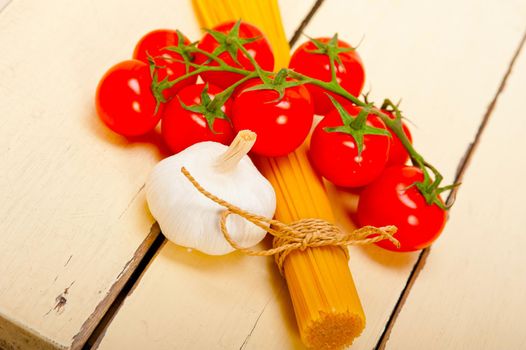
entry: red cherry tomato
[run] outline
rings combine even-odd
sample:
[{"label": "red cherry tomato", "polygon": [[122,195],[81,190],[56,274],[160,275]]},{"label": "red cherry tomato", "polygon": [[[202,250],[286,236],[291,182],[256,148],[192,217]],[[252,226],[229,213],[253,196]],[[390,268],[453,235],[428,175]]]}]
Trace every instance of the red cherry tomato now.
[{"label": "red cherry tomato", "polygon": [[[330,61],[328,56],[324,54],[313,53],[317,48],[312,41],[308,41],[296,49],[291,58],[289,67],[299,73],[327,82],[331,80]],[[362,90],[365,79],[365,73],[361,59],[356,50],[340,53],[338,55],[342,63],[335,62],[336,68],[336,77],[342,87],[354,96],[359,96]],[[326,95],[327,91],[314,85],[308,84],[307,87],[312,97],[316,114],[324,115],[334,108],[333,104]],[[352,48],[349,44],[338,39],[338,47],[343,48]],[[335,94],[329,93],[342,104],[348,101],[347,100]],[[323,43],[327,43],[332,39],[328,38],[319,38],[318,40]]]},{"label": "red cherry tomato", "polygon": [[[178,46],[178,36],[175,30],[159,29],[148,33],[140,39],[135,48],[133,58],[149,64],[147,55],[152,56],[157,67],[158,80],[161,81],[168,77],[168,81],[172,81],[181,76],[185,75],[187,71],[184,59],[179,53],[165,49],[169,46],[174,47]],[[187,86],[196,82],[197,76],[193,76],[181,81],[172,87],[163,91],[164,97],[168,99],[174,96],[182,87]],[[185,45],[191,44],[187,37],[182,36]],[[189,67],[188,72],[194,71],[194,67]]]},{"label": "red cherry tomato", "polygon": [[[259,65],[265,70],[273,70],[274,64],[274,57],[270,46],[260,30],[256,27],[247,23],[241,22],[239,29],[239,37],[244,39],[251,38],[259,38],[259,39],[243,45]],[[226,88],[242,78],[242,75],[228,72],[206,72],[201,74],[203,80],[223,88]],[[239,49],[237,53],[238,64],[227,50],[221,53],[217,56],[231,66],[241,68],[248,70],[254,70],[254,67],[247,57]],[[198,48],[211,53],[215,51],[221,44],[208,32],[199,43]],[[221,33],[228,34],[237,22],[227,22],[212,29]],[[210,59],[202,54],[197,53],[195,61],[199,64],[203,64]],[[218,62],[212,61],[207,65],[215,66]]]},{"label": "red cherry tomato", "polygon": [[313,109],[309,93],[303,85],[286,88],[283,97],[279,100],[279,93],[274,90],[263,90],[243,91],[250,87],[261,84],[260,79],[255,79],[242,86],[239,93],[234,100],[232,121],[236,132],[247,128],[257,134],[257,140],[251,151],[257,154],[270,157],[283,156],[293,151],[303,143],[309,132],[313,121]]},{"label": "red cherry tomato", "polygon": [[[228,120],[224,119],[215,118],[213,122],[213,132],[210,128],[204,115],[200,113],[189,111],[182,106],[181,101],[188,107],[201,104],[201,95],[206,84],[198,84],[185,87],[180,90],[176,97],[166,105],[161,124],[162,135],[165,142],[173,153],[177,153],[196,143],[206,141],[213,141],[225,144],[230,144],[234,136],[232,128]],[[221,89],[213,85],[208,85],[208,95],[212,100],[215,95],[221,92]],[[230,101],[228,101],[222,108],[223,112],[228,113],[230,108]]]},{"label": "red cherry tomato", "polygon": [[439,236],[445,225],[447,215],[445,210],[434,204],[429,206],[416,186],[410,186],[416,182],[421,182],[424,178],[421,170],[411,166],[393,166],[386,169],[378,179],[364,189],[360,196],[357,215],[360,225],[371,225],[379,227],[389,225],[394,225],[399,229],[394,236],[402,244],[399,250],[390,241],[385,240],[375,243],[380,247],[394,251],[412,251],[426,248]]},{"label": "red cherry tomato", "polygon": [[[336,185],[344,187],[360,187],[372,182],[384,169],[388,157],[390,138],[384,135],[374,135],[368,134],[363,136],[363,147],[360,157],[355,139],[349,134],[341,132],[328,132],[325,128],[345,125],[338,111],[334,109],[326,115],[314,130],[311,141],[309,155],[314,168],[324,177]],[[367,117],[366,125],[386,130],[385,124],[376,116],[370,113]],[[360,112],[361,108],[349,104],[344,107],[354,118]]]},{"label": "red cherry tomato", "polygon": [[[389,130],[392,136],[387,166],[396,165],[403,165],[409,160],[409,155],[405,148],[398,137],[394,133]],[[404,133],[412,144],[412,136],[406,124],[402,121],[402,126]],[[390,111],[382,110],[382,112],[389,116],[391,119],[395,119],[395,116]]]},{"label": "red cherry tomato", "polygon": [[150,71],[148,65],[138,60],[128,60],[119,63],[108,70],[102,78],[97,88],[95,101],[98,114],[100,118],[110,129],[119,134],[126,136],[136,136],[144,134],[152,130],[159,122],[162,110],[162,106],[160,106],[156,114],[156,101],[150,89],[151,83]]}]

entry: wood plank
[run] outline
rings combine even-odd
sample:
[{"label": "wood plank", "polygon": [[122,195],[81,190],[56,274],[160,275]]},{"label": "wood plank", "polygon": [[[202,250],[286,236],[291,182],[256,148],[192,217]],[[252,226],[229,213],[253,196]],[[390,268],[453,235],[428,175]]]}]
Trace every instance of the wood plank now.
[{"label": "wood plank", "polygon": [[0,16],[0,89],[2,122],[0,126],[0,191],[2,199],[0,206],[0,241],[0,348],[53,348],[80,347],[104,313],[158,232],[152,229],[153,219],[147,212],[142,187],[149,170],[161,158],[155,146],[144,143],[131,144],[107,131],[96,118],[92,98],[98,80],[109,66],[131,56],[134,44],[146,31],[159,27],[180,25],[193,38],[200,34],[190,4],[159,0],[148,2],[135,1],[124,6],[118,1],[78,2],[17,0],[4,9]]},{"label": "wood plank", "polygon": [[[413,286],[386,345],[386,349],[418,349],[424,347],[428,349],[522,349],[526,347],[526,335],[523,330],[523,319],[526,312],[526,258],[524,254],[526,219],[524,215],[524,191],[520,190],[526,165],[526,158],[519,153],[526,148],[526,122],[519,112],[523,107],[526,84],[526,53],[524,47],[505,89],[499,100],[465,177],[449,225],[448,234],[431,249],[424,268]],[[413,329],[418,323],[418,330]]]},{"label": "wood plank", "polygon": [[[0,347],[64,348],[81,346],[101,318],[140,260],[158,232],[146,209],[142,186],[146,176],[160,156],[155,147],[146,143],[131,144],[107,131],[96,119],[92,103],[93,95],[98,79],[110,65],[130,56],[134,44],[141,35],[154,28],[180,26],[193,40],[201,36],[189,2],[161,1],[128,3],[124,9],[119,1],[85,2],[65,5],[59,1],[48,1],[36,4],[29,1],[17,0],[2,12],[0,24],[0,47],[7,48],[0,59],[0,92],[3,101],[0,110],[3,120],[0,130],[1,168],[6,169],[0,183],[0,192],[4,200],[0,206],[3,248],[0,257]],[[296,14],[287,22],[289,31],[309,8],[310,2],[292,1]],[[38,65],[35,59],[34,52],[38,52]]]},{"label": "wood plank", "polygon": [[317,0],[278,0],[282,15],[283,27],[288,39],[289,38],[292,38],[298,28],[309,12],[315,4]]},{"label": "wood plank", "polygon": [[[394,100],[403,99],[402,108],[408,118],[416,124],[412,129],[417,148],[432,162],[442,170],[446,181],[453,181],[458,164],[474,136],[486,108],[493,96],[521,37],[523,28],[525,4],[517,4],[506,6],[495,0],[480,7],[477,1],[456,2],[452,1],[435,2],[389,1],[360,1],[350,2],[333,0],[325,3],[305,31],[310,36],[321,36],[327,33],[327,23],[335,23],[330,27],[352,43],[357,43],[364,38],[358,49],[364,62],[367,74],[366,88],[371,87],[371,96],[374,101],[380,101],[385,97],[390,97]],[[352,347],[356,349],[369,349],[375,346],[381,335],[417,258],[417,254],[395,254],[381,252],[374,247],[352,249],[350,265],[361,297],[368,323],[364,332]],[[491,52],[486,49],[487,40],[493,44]],[[446,228],[444,235],[448,234],[450,228]],[[488,28],[488,22],[496,24]]]},{"label": "wood plank", "polygon": [[[406,1],[361,1],[349,2],[343,1],[325,1],[305,32],[311,36],[326,35],[336,31],[355,44],[365,33],[366,37],[359,49],[366,66],[369,84],[373,86],[372,97],[404,97],[403,109],[420,127],[413,130],[417,145],[427,157],[443,170],[448,180],[453,179],[456,167],[475,133],[479,122],[500,81],[520,37],[524,18],[521,14],[524,4],[503,5],[495,1],[482,7],[474,1],[463,2],[417,3]],[[219,260],[192,254],[168,242],[153,260],[109,326],[100,343],[100,349],[154,347],[159,349],[184,348],[190,344],[196,348],[212,347],[257,349],[270,348],[301,348],[285,286],[270,262],[256,258],[244,257],[235,254]],[[368,318],[368,327],[352,348],[369,349],[375,346],[398,299],[418,254],[397,254],[385,252],[375,247],[352,248],[350,265]],[[337,205],[342,225],[351,227],[352,223],[343,220],[343,208]],[[347,198],[341,201],[352,208],[354,198]],[[334,201],[339,201],[337,194],[333,193]],[[456,125],[452,130],[446,125]]]},{"label": "wood plank", "polygon": [[[327,28],[339,32],[341,38],[347,38],[352,44],[364,40],[358,49],[364,61],[368,78],[366,85],[372,87],[371,98],[379,101],[384,97],[403,98],[403,109],[419,128],[412,128],[417,147],[433,162],[442,169],[447,181],[453,180],[457,165],[477,129],[479,122],[494,94],[520,37],[524,17],[511,6],[495,16],[491,9],[501,8],[500,3],[496,2],[481,10],[475,2],[458,3],[451,1],[436,3],[393,2],[385,1],[372,2],[368,1],[326,1],[304,32],[310,36],[321,36],[330,34]],[[383,331],[417,258],[417,254],[395,254],[381,251],[375,247],[352,248],[350,265],[361,297],[368,323],[364,332],[352,347],[358,349],[369,349],[375,345]],[[253,346],[257,348],[257,344],[268,344],[266,332],[279,315],[275,314],[259,321],[251,336]],[[337,197],[338,193],[332,192],[334,200],[341,205],[336,207],[341,219],[345,214],[344,206],[352,212],[356,203],[353,195],[342,193]],[[495,42],[494,52],[486,53],[486,39]],[[495,32],[486,26],[489,20],[499,24],[499,31]],[[436,23],[449,23],[449,30],[437,27]],[[453,123],[458,126],[449,131],[444,123]],[[284,332],[275,345],[279,346],[286,336]],[[470,26],[463,25],[464,18],[469,18]],[[353,226],[342,219],[340,222],[349,228]],[[374,14],[374,21],[366,14]],[[497,57],[497,52],[504,53],[501,57]],[[455,5],[455,12],[449,11]]]}]

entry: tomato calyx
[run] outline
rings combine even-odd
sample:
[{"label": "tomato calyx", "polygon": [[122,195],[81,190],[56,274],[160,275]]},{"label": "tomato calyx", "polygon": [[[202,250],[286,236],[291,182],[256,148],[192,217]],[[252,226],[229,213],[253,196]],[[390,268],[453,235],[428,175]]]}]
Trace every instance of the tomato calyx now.
[{"label": "tomato calyx", "polygon": [[158,76],[157,69],[163,67],[157,66],[153,58],[149,55],[148,60],[150,67],[150,73],[152,78],[151,89],[152,93],[156,100],[156,107],[155,111],[157,112],[162,102],[163,103],[168,102],[163,93],[163,91],[170,88],[174,85],[169,80],[167,76],[161,81],[159,81]]},{"label": "tomato calyx", "polygon": [[[179,54],[183,58],[183,62],[186,67],[186,73],[189,73],[191,64],[194,60],[193,52],[192,47],[196,46],[196,43],[192,43],[188,45],[185,42],[184,35],[178,30],[176,30],[177,36],[178,41],[177,46],[169,46],[165,48],[167,51],[171,51]],[[152,66],[149,67],[152,69]]]},{"label": "tomato calyx", "polygon": [[343,126],[327,127],[323,128],[327,132],[338,132],[348,134],[353,138],[356,144],[358,156],[360,156],[363,149],[364,137],[366,135],[382,135],[387,137],[391,137],[390,133],[387,130],[370,126],[366,124],[367,118],[374,106],[370,104],[363,106],[357,116],[353,117],[347,111],[338,101],[331,96],[327,95],[331,100],[339,114],[343,123]]},{"label": "tomato calyx", "polygon": [[214,124],[216,119],[222,119],[226,120],[231,124],[230,118],[225,114],[221,108],[224,104],[214,104],[208,93],[208,84],[206,84],[201,93],[201,100],[199,104],[193,105],[188,106],[178,97],[180,103],[183,109],[196,113],[202,114],[206,121],[208,128],[215,134],[219,133],[214,129]]},{"label": "tomato calyx", "polygon": [[287,79],[288,75],[287,69],[281,69],[273,78],[263,75],[263,77],[260,76],[262,83],[245,89],[241,92],[249,91],[264,90],[272,90],[276,91],[280,95],[274,100],[268,102],[271,103],[278,102],[283,99],[286,89],[304,84],[304,83],[294,80]]},{"label": "tomato calyx", "polygon": [[[444,203],[440,196],[441,193],[454,189],[456,187],[460,186],[460,183],[455,183],[450,185],[439,187],[443,179],[443,175],[432,165],[426,161],[419,154],[415,152],[413,147],[407,138],[400,138],[399,134],[403,134],[403,126],[402,121],[403,117],[399,108],[399,103],[395,104],[389,99],[385,99],[382,104],[381,109],[391,112],[395,118],[387,121],[382,118],[389,129],[393,131],[399,138],[402,143],[409,153],[413,164],[422,170],[424,176],[424,180],[420,182],[416,182],[409,186],[410,187],[415,186],[420,192],[428,205],[436,204],[440,209],[448,210],[454,203]],[[428,170],[432,172],[433,176],[431,176]]]},{"label": "tomato calyx", "polygon": [[356,50],[354,47],[339,47],[338,33],[335,33],[331,39],[326,43],[314,38],[309,38],[310,40],[317,49],[315,50],[309,50],[308,52],[315,54],[320,54],[327,55],[329,59],[330,68],[331,76],[331,80],[329,83],[334,89],[339,90],[344,90],[341,85],[338,81],[337,74],[337,70],[335,62],[342,66],[343,64],[339,55],[340,53],[344,53]]},{"label": "tomato calyx", "polygon": [[[435,177],[433,180],[424,169],[424,180],[421,182],[416,182],[407,187],[409,188],[415,186],[423,196],[425,200],[428,205],[436,205],[440,208],[444,210],[449,210],[454,203],[444,203],[440,196],[442,192],[450,190],[460,185],[460,183],[457,183],[441,187],[439,187],[442,177],[440,174],[434,173]],[[426,167],[430,165],[426,163]]]},{"label": "tomato calyx", "polygon": [[333,37],[326,43],[314,38],[308,38],[313,44],[316,48],[316,50],[307,50],[307,52],[315,54],[323,54],[329,56],[330,60],[335,60],[338,64],[342,64],[339,54],[342,53],[353,51],[356,49],[352,47],[338,47],[338,35],[336,32]]},{"label": "tomato calyx", "polygon": [[[163,80],[159,81],[157,69],[162,69],[167,67],[158,65],[155,60],[157,57],[152,56],[147,52],[147,58],[152,79],[151,90],[156,100],[156,112],[159,108],[161,103],[166,103],[167,101],[163,93],[163,91],[172,87],[181,79],[176,79],[176,81],[170,81],[167,75]],[[185,65],[186,75],[190,74],[190,67],[192,67],[194,58],[193,54],[195,43],[189,44],[185,44],[185,36],[178,30],[176,30],[177,36],[177,46],[168,46],[163,49],[174,52],[178,54],[182,57],[182,62]],[[168,61],[177,61],[172,58],[162,56],[158,56]]]},{"label": "tomato calyx", "polygon": [[[238,58],[238,50],[246,44],[254,42],[260,39],[262,37],[244,38],[239,37],[239,31],[241,23],[241,20],[238,20],[230,30],[227,34],[217,31],[210,29],[204,29],[209,34],[218,42],[219,46],[213,51],[211,55],[216,57],[224,52],[228,52],[236,64],[240,65]],[[206,63],[210,62],[214,59],[210,58]]]}]

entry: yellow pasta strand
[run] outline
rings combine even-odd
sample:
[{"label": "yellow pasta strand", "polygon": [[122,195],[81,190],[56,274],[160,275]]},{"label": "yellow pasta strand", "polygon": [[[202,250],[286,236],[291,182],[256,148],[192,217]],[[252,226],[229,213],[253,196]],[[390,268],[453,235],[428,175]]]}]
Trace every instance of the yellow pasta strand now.
[{"label": "yellow pasta strand", "polygon": [[[309,347],[319,349],[337,349],[351,344],[354,338],[360,334],[365,325],[365,317],[348,265],[347,259],[340,247],[322,247],[292,252],[284,263],[284,274],[289,290],[302,340]],[[274,158],[258,158],[254,160],[260,170],[274,186],[277,196],[277,204],[276,219],[288,223],[301,219],[314,217],[334,222],[334,218],[329,201],[321,180],[312,169],[306,154],[307,149],[305,144],[296,151],[284,157]],[[283,28],[277,0],[192,0],[201,26],[209,28],[226,21],[242,19],[259,27],[265,34],[273,49],[277,68],[287,67],[290,56],[290,49]]]}]

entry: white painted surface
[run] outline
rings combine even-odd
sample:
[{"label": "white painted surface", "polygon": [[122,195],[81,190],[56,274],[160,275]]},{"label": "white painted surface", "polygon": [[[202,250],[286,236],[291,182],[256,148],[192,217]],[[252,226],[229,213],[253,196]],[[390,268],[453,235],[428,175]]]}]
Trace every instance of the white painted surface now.
[{"label": "white painted surface", "polygon": [[525,192],[523,188],[526,159],[522,154],[526,147],[526,121],[522,112],[526,87],[526,53],[524,47],[514,70],[492,116],[466,175],[449,223],[448,234],[431,249],[424,267],[415,283],[392,331],[385,349],[526,349],[526,334],[524,330],[524,316],[526,312],[526,256],[524,252],[526,241]]},{"label": "white painted surface", "polygon": [[[178,24],[193,38],[200,34],[189,4],[170,1],[136,2],[125,6],[119,1],[35,1],[15,0],[0,14],[0,97],[0,113],[2,120],[0,127],[0,191],[2,200],[0,204],[0,319],[8,319],[61,346],[69,346],[84,324],[127,268],[135,253],[150,231],[153,221],[147,210],[141,188],[150,169],[160,158],[154,146],[144,143],[129,143],[108,131],[96,117],[93,100],[97,81],[112,64],[130,57],[135,43],[141,35],[150,29]],[[68,300],[63,307],[56,306],[59,295]],[[167,11],[152,11],[153,7],[165,8]]]},{"label": "white painted surface", "polygon": [[[81,2],[16,0],[0,13],[0,48],[7,48],[0,57],[0,116],[0,163],[4,175],[0,177],[0,242],[0,319],[29,329],[59,346],[68,346],[112,286],[150,230],[152,219],[147,213],[142,193],[135,197],[151,167],[160,157],[153,145],[127,143],[107,131],[96,120],[92,103],[95,86],[102,73],[112,64],[129,56],[137,39],[151,28],[180,26],[194,40],[199,32],[188,2],[163,1],[123,3],[118,1]],[[420,128],[414,132],[417,145],[450,179],[500,81],[524,28],[525,3],[518,1],[484,3],[475,2],[345,1],[326,1],[307,29],[309,35],[327,35],[336,30],[354,44],[365,34],[365,40],[360,48],[374,96],[404,97],[404,111]],[[299,346],[287,293],[270,260],[233,255],[219,260],[189,254],[169,243],[163,247],[116,316],[100,346],[108,350],[127,345],[129,349],[151,347],[173,349],[177,345],[261,348],[295,348]],[[469,190],[469,179],[494,171],[492,162],[485,162],[477,172],[471,170],[443,238],[434,246],[419,288],[418,284],[410,296],[416,303],[407,303],[388,344],[393,350],[407,345],[413,335],[411,325],[425,324],[417,345],[436,340],[434,325],[426,326],[427,319],[435,319],[443,341],[454,334],[451,345],[459,347],[475,337],[472,329],[464,339],[458,331],[467,327],[481,309],[479,302],[488,302],[493,316],[487,324],[481,315],[476,321],[485,327],[496,322],[500,337],[482,336],[483,345],[520,345],[524,338],[510,336],[506,328],[524,309],[512,288],[519,292],[525,288],[516,277],[524,263],[516,253],[521,244],[503,246],[494,240],[495,250],[482,246],[483,255],[473,246],[456,242],[456,237],[474,228],[473,224],[490,215],[516,240],[521,216],[518,193],[506,182],[494,204],[481,197],[478,182]],[[397,255],[371,248],[351,250],[351,266],[369,322],[365,332],[353,348],[370,349],[377,341],[415,259],[415,254]],[[447,308],[433,308],[434,315],[417,313],[429,306],[426,292],[436,293],[436,280],[444,284],[457,264],[470,272],[467,280],[492,291],[473,298],[470,287],[464,283],[454,284],[455,294],[443,297]],[[297,11],[283,17],[289,35],[308,8],[303,1],[282,1],[281,6],[293,6]],[[472,260],[465,260],[465,251],[494,264],[483,270]],[[464,311],[456,318],[460,328],[450,329],[448,308]],[[55,299],[69,286],[66,305],[57,312]],[[488,133],[479,152],[493,148]],[[438,257],[433,257],[447,245],[453,246]],[[463,210],[462,197],[473,201]],[[520,93],[507,98],[512,106]],[[498,174],[477,180],[491,182]],[[492,140],[500,145],[504,140],[499,135]],[[512,269],[495,271],[498,265]],[[456,127],[445,130],[446,122]],[[495,286],[487,276],[501,283]],[[510,290],[503,300],[501,292]]]},{"label": "white painted surface", "polygon": [[[351,1],[326,1],[307,28],[306,33],[313,36],[329,35],[336,31],[354,44],[365,34],[365,40],[359,49],[365,63],[369,83],[373,88],[372,96],[380,102],[380,97],[404,98],[403,110],[418,126],[414,131],[417,146],[432,161],[443,170],[448,180],[453,179],[455,170],[500,82],[522,33],[525,5],[519,2],[505,5],[495,1],[483,6],[474,1],[465,2]],[[170,243],[161,249],[119,311],[101,341],[100,349],[128,348],[139,349],[153,343],[157,349],[183,349],[191,344],[196,348],[288,349],[301,347],[287,293],[272,264],[257,258],[231,256],[229,264],[190,254]],[[382,251],[375,247],[351,248],[350,264],[364,307],[368,322],[365,332],[354,344],[353,349],[370,349],[375,346],[398,299],[416,259],[416,254],[397,254]],[[345,198],[345,204],[352,207],[353,198]],[[448,227],[444,235],[452,235]],[[336,208],[343,219],[343,210]],[[218,279],[218,273],[228,280]]]},{"label": "white painted surface", "polygon": [[[0,89],[2,122],[0,126],[0,195],[0,239],[2,250],[0,256],[0,342],[0,347],[24,343],[26,339],[45,339],[34,346],[68,347],[79,332],[85,337],[101,317],[112,298],[105,299],[110,292],[114,297],[116,282],[123,283],[131,266],[141,257],[132,258],[141,245],[141,255],[152,239],[145,241],[154,220],[148,212],[141,188],[149,171],[161,157],[155,146],[146,142],[130,143],[108,131],[97,119],[94,109],[93,98],[98,80],[110,66],[131,56],[136,41],[149,30],[160,28],[179,28],[194,41],[202,36],[189,1],[76,1],[53,0],[45,1],[16,0],[1,12],[0,19]],[[291,1],[288,5],[295,8],[294,15],[286,19],[288,33],[292,32],[310,7],[311,2]],[[56,306],[59,296],[67,300],[63,306]]]},{"label": "white painted surface", "polygon": [[[416,125],[411,128],[417,149],[443,172],[446,183],[452,181],[458,164],[474,136],[482,118],[497,89],[523,33],[526,14],[526,3],[493,1],[482,4],[477,1],[390,1],[386,0],[363,1],[327,0],[306,30],[307,35],[319,36],[338,31],[341,38],[355,44],[364,38],[358,50],[364,62],[367,77],[366,88],[370,87],[372,100],[381,102],[384,97],[390,97],[395,101],[402,98],[402,111]],[[374,247],[364,249],[351,249],[351,267],[367,318],[367,326],[363,334],[353,345],[353,349],[372,349],[383,331],[411,271],[417,255],[381,252]],[[448,225],[441,239],[458,233]],[[452,216],[462,221],[462,215],[453,210]]]}]

